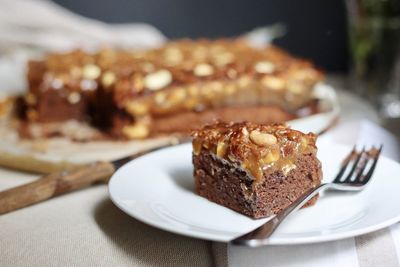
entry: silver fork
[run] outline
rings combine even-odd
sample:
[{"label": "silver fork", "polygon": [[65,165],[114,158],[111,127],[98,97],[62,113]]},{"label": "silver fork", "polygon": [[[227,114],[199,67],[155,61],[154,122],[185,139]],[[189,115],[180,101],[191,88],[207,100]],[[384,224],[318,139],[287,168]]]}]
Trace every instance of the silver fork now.
[{"label": "silver fork", "polygon": [[333,181],[329,183],[323,183],[320,185],[307,191],[299,198],[285,209],[281,211],[273,218],[261,226],[252,231],[232,240],[233,244],[243,245],[251,247],[256,247],[268,244],[269,240],[268,238],[288,215],[305,205],[310,199],[323,190],[346,191],[360,191],[364,189],[372,176],[379,158],[383,146],[381,145],[378,149],[373,147],[368,151],[363,148],[361,152],[357,152],[355,146],[353,149],[345,159],[342,164],[342,166]]}]

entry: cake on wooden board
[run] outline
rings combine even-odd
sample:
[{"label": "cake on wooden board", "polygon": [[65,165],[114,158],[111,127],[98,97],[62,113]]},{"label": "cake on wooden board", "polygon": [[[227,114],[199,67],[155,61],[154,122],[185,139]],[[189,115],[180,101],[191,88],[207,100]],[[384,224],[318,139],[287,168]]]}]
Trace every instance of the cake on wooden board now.
[{"label": "cake on wooden board", "polygon": [[[193,155],[195,190],[199,195],[241,213],[254,218],[261,218],[275,214],[289,205],[309,189],[317,186],[321,183],[322,175],[321,165],[316,156],[317,149],[315,145],[316,137],[313,133],[305,134],[279,124],[263,125],[246,122],[238,123],[220,123],[206,126],[193,132]],[[317,198],[315,197],[306,204],[314,204]]]},{"label": "cake on wooden board", "polygon": [[184,132],[217,119],[225,121],[239,121],[250,120],[258,123],[279,122],[286,121],[304,115],[313,105],[313,87],[323,79],[323,74],[307,60],[299,59],[272,45],[261,49],[252,47],[240,39],[221,40],[180,40],[167,43],[161,48],[135,52],[104,49],[95,53],[89,53],[78,50],[65,54],[49,54],[42,60],[30,62],[28,66],[28,79],[29,89],[23,100],[23,116],[28,125],[43,125],[74,120],[86,122],[115,138],[139,139],[157,135]]}]

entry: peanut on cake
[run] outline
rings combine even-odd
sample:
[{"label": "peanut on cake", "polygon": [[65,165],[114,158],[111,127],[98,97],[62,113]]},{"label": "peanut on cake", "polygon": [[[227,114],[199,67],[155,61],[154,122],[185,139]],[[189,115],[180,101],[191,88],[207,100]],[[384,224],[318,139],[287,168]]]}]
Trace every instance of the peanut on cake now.
[{"label": "peanut on cake", "polygon": [[236,121],[251,120],[258,123],[281,122],[312,112],[314,86],[323,79],[323,74],[307,60],[299,59],[272,45],[261,49],[251,47],[244,40],[232,39],[228,40],[180,40],[167,43],[161,48],[135,52],[109,49],[104,49],[95,53],[89,53],[78,50],[65,54],[49,54],[41,60],[28,62],[28,80],[29,88],[22,105],[22,116],[27,125],[46,125],[74,120],[87,123],[115,138],[138,139],[159,135],[185,132],[217,119],[227,121]]},{"label": "peanut on cake", "polygon": [[[316,136],[310,133],[306,134],[279,124],[265,125],[243,122],[241,123],[218,123],[206,126],[193,132],[193,155],[195,190],[199,195],[219,204],[251,217],[260,218],[275,214],[289,205],[309,189],[318,186],[321,182],[322,176],[321,165],[316,156],[317,150],[315,145]],[[317,198],[313,198],[307,204],[314,204]]]}]

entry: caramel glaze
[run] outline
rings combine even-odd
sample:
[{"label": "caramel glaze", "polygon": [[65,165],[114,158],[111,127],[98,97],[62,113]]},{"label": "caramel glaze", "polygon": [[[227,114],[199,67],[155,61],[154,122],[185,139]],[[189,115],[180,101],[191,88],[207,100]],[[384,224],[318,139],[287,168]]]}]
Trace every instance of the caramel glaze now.
[{"label": "caramel glaze", "polygon": [[229,123],[219,122],[212,125],[205,126],[201,129],[192,132],[193,140],[193,153],[197,155],[204,150],[208,151],[219,157],[243,168],[253,177],[255,182],[262,180],[262,176],[279,171],[285,176],[296,167],[295,163],[297,158],[303,154],[315,154],[317,150],[315,145],[316,139],[316,135],[312,133],[305,134],[299,131],[291,129],[282,124],[260,125],[247,122],[235,123]]}]

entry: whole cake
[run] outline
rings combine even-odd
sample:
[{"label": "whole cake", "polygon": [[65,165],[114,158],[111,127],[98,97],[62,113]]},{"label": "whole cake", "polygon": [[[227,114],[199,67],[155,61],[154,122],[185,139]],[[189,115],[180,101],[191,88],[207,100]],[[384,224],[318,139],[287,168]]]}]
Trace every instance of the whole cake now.
[{"label": "whole cake", "polygon": [[96,53],[87,53],[79,50],[64,54],[49,54],[43,60],[30,62],[28,66],[28,79],[29,89],[24,98],[23,116],[29,125],[43,125],[73,120],[86,122],[93,125],[114,137],[132,139],[144,138],[156,135],[183,132],[214,120],[235,121],[249,120],[260,123],[286,121],[312,112],[314,86],[324,77],[309,61],[295,58],[275,46],[270,46],[260,49],[251,47],[244,40],[234,39],[232,40],[183,40],[170,42],[161,48],[135,52],[104,49]]},{"label": "whole cake", "polygon": [[[195,187],[197,194],[217,203],[253,218],[261,218],[275,214],[289,205],[309,189],[318,186],[321,182],[322,176],[321,165],[316,156],[317,149],[315,145],[316,137],[313,133],[305,134],[282,125],[277,124],[269,125],[262,125],[245,122],[240,123],[218,123],[206,126],[193,132],[193,156]],[[315,203],[316,197],[308,201],[308,205]]]}]

